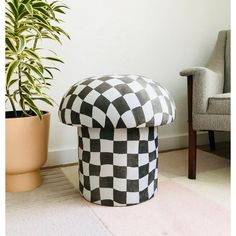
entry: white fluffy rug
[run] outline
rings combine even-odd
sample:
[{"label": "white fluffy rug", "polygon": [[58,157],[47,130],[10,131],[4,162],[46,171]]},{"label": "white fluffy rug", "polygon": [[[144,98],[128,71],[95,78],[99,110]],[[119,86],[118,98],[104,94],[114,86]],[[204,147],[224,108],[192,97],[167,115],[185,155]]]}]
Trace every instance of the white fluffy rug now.
[{"label": "white fluffy rug", "polygon": [[81,235],[85,236],[110,235],[108,231],[89,207],[85,205],[85,200],[79,197],[79,193],[67,179],[60,169],[60,168],[44,170],[42,172],[44,180],[43,184],[38,188],[30,192],[18,193],[7,193],[6,198],[7,198],[6,207],[6,236],[68,236]]}]

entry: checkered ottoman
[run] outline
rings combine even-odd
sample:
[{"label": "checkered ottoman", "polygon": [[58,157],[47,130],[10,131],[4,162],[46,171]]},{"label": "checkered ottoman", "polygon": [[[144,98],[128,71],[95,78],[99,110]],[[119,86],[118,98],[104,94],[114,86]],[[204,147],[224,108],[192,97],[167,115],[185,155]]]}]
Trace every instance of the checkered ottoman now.
[{"label": "checkered ottoman", "polygon": [[152,198],[157,190],[158,168],[158,126],[170,123],[175,119],[175,104],[168,91],[159,84],[143,76],[129,75],[110,75],[108,76],[94,77],[88,78],[77,83],[70,88],[62,99],[59,110],[59,117],[62,123],[69,125],[78,127],[79,151],[79,188],[80,192],[84,198],[91,202],[103,205],[112,206],[126,206],[140,203]]}]

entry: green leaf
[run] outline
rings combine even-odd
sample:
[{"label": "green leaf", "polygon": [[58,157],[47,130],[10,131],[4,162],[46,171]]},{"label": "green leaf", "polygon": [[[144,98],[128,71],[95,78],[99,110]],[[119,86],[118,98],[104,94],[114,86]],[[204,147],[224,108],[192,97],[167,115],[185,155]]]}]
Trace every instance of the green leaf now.
[{"label": "green leaf", "polygon": [[19,14],[20,14],[25,11],[25,7],[24,4],[20,3],[18,10]]},{"label": "green leaf", "polygon": [[22,85],[21,86],[21,90],[22,90],[27,94],[31,96],[31,92],[30,91],[26,86]]},{"label": "green leaf", "polygon": [[70,37],[67,32],[65,32],[62,28],[58,27],[54,27],[52,28],[56,30],[55,31],[59,32],[57,33],[61,33],[64,34],[69,40],[70,38]]},{"label": "green leaf", "polygon": [[15,46],[14,45],[14,41],[12,39],[8,38],[6,38],[6,44],[9,49],[14,52],[18,51],[17,50]]},{"label": "green leaf", "polygon": [[58,62],[63,63],[64,63],[61,59],[54,57],[41,57],[44,59]]},{"label": "green leaf", "polygon": [[[28,31],[29,29],[29,27],[25,26],[21,26],[18,31],[18,34],[22,34],[24,31]],[[28,35],[27,34],[25,38],[28,39]],[[33,35],[34,37],[36,36],[34,35]]]},{"label": "green leaf", "polygon": [[44,72],[44,68],[40,61],[37,61],[36,63],[38,67],[38,68],[42,74]]},{"label": "green leaf", "polygon": [[14,29],[14,27],[13,23],[7,20],[5,22],[6,26],[7,26],[12,29]]},{"label": "green leaf", "polygon": [[27,104],[30,108],[40,119],[42,118],[42,114],[40,110],[39,110],[33,101],[29,96],[22,94],[23,102],[26,103],[27,103]]},{"label": "green leaf", "polygon": [[54,50],[41,48],[36,48],[35,51],[40,50],[46,50],[52,53],[56,56],[57,56],[56,52],[52,51]]},{"label": "green leaf", "polygon": [[33,16],[33,6],[32,8],[31,4],[27,3],[28,4],[24,4],[25,8],[31,16],[32,14]]},{"label": "green leaf", "polygon": [[24,71],[23,72],[23,73],[31,84],[33,85],[34,88],[35,86],[34,79],[28,72]]},{"label": "green leaf", "polygon": [[29,15],[28,11],[23,11],[22,14],[21,12],[17,18],[17,21],[19,21],[25,17],[27,15]]},{"label": "green leaf", "polygon": [[53,69],[59,71],[61,70],[55,67],[52,67],[48,66],[43,68],[48,69]]},{"label": "green leaf", "polygon": [[38,68],[27,63],[25,65],[31,70],[35,72],[38,76],[40,76],[41,79],[45,82],[44,76],[43,75]]},{"label": "green leaf", "polygon": [[20,62],[17,60],[14,61],[10,63],[6,72],[6,83],[7,87],[8,87],[13,73],[19,64]]},{"label": "green leaf", "polygon": [[10,56],[6,56],[5,59],[7,60],[11,60],[11,61],[16,59]]},{"label": "green leaf", "polygon": [[10,19],[13,24],[15,22],[14,18],[11,13],[7,12],[6,13],[6,17],[7,15],[8,19]]},{"label": "green leaf", "polygon": [[33,7],[36,8],[49,7],[51,6],[45,2],[41,1],[39,2],[33,3]]},{"label": "green leaf", "polygon": [[53,77],[53,75],[49,69],[45,68],[44,68],[47,73],[51,76],[52,79]]},{"label": "green leaf", "polygon": [[56,40],[54,36],[47,34],[43,33],[42,36],[42,38],[54,40]]},{"label": "green leaf", "polygon": [[54,7],[53,10],[58,9],[64,8],[69,9],[70,9],[68,6],[64,5],[58,5]]},{"label": "green leaf", "polygon": [[42,8],[36,8],[35,10],[39,11],[40,12],[44,15],[49,18],[53,18],[52,17],[47,10],[46,10]]},{"label": "green leaf", "polygon": [[50,105],[51,106],[55,105],[47,98],[39,97],[35,97],[37,98],[31,98],[34,100],[40,100]]},{"label": "green leaf", "polygon": [[49,26],[50,26],[49,22],[46,20],[41,16],[37,14],[34,14],[35,19],[36,18],[41,22]]},{"label": "green leaf", "polygon": [[41,26],[43,29],[47,29],[48,31],[53,32],[53,28],[52,30],[51,26],[41,22],[35,22],[34,24]]},{"label": "green leaf", "polygon": [[26,45],[26,40],[24,36],[22,35],[18,37],[19,41],[18,48],[18,50],[17,50],[19,54],[23,51]]},{"label": "green leaf", "polygon": [[18,81],[18,79],[13,79],[15,80],[11,80],[8,85],[8,88],[10,88],[14,83]]},{"label": "green leaf", "polygon": [[50,3],[50,5],[51,7],[57,3],[59,3],[59,1],[54,1]]},{"label": "green leaf", "polygon": [[26,4],[32,1],[30,0],[23,0],[22,3],[24,4]]},{"label": "green leaf", "polygon": [[54,8],[53,10],[59,13],[64,14],[66,13],[61,9],[59,8],[56,9]]},{"label": "green leaf", "polygon": [[55,39],[62,45],[62,43],[60,39],[56,34],[52,34]]},{"label": "green leaf", "polygon": [[[24,24],[24,26],[28,28],[29,29],[30,29],[34,30],[37,34],[40,39],[42,36],[40,32],[37,28],[38,27],[32,26],[34,25]],[[34,37],[36,38],[35,34]],[[26,35],[26,37],[27,37],[27,36]]]},{"label": "green leaf", "polygon": [[39,87],[35,87],[35,89],[40,95],[42,93]]},{"label": "green leaf", "polygon": [[13,3],[16,8],[17,10],[19,6],[19,4],[18,0],[13,0]]},{"label": "green leaf", "polygon": [[18,93],[19,95],[19,90],[17,90],[13,92],[13,98],[15,101],[16,102],[17,102],[17,98],[16,97]]},{"label": "green leaf", "polygon": [[16,6],[11,2],[7,2],[9,6],[11,11],[15,18],[19,17],[18,16],[18,12]]},{"label": "green leaf", "polygon": [[24,51],[27,55],[35,60],[40,61],[40,59],[38,55],[33,51],[29,49],[25,49]]}]

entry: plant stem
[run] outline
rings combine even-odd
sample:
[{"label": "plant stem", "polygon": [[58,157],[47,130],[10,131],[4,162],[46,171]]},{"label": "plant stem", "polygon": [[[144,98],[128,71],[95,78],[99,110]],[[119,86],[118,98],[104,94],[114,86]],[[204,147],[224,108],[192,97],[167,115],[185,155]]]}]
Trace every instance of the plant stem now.
[{"label": "plant stem", "polygon": [[[19,85],[19,94],[22,101],[23,101],[22,97],[21,82],[21,77],[22,79],[21,73],[21,69],[19,64],[18,69],[19,82],[18,87]],[[22,108],[24,114],[25,112],[25,106],[23,102],[22,103]]]},{"label": "plant stem", "polygon": [[10,94],[9,89],[6,89],[7,95],[7,97],[9,98],[14,114],[16,118],[17,116],[17,114],[15,106]]},{"label": "plant stem", "polygon": [[38,39],[39,38],[35,38],[33,45],[33,51],[35,51],[37,45]]},{"label": "plant stem", "polygon": [[[34,40],[33,46],[32,50],[35,51],[37,45],[38,39],[38,38],[37,36]],[[42,28],[40,26],[39,31],[41,33]]]}]

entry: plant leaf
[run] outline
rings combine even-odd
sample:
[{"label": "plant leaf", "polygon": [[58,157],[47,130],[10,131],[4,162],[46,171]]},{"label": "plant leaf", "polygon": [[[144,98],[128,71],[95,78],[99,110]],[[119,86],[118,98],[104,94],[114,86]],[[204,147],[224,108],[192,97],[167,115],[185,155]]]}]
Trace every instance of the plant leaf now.
[{"label": "plant leaf", "polygon": [[8,87],[13,73],[19,64],[20,62],[17,60],[14,61],[10,63],[6,72],[6,86]]},{"label": "plant leaf", "polygon": [[[42,37],[40,31],[37,29],[38,28],[32,25],[26,24],[23,25],[29,28],[27,29],[31,29],[34,30],[37,34],[40,39]],[[34,35],[33,35],[34,37],[36,36]]]},{"label": "plant leaf", "polygon": [[38,68],[27,63],[25,65],[30,69],[36,73],[36,74],[40,76],[41,79],[45,82],[44,76],[43,75]]},{"label": "plant leaf", "polygon": [[58,62],[63,63],[64,63],[61,59],[54,57],[41,57],[44,59]]},{"label": "plant leaf", "polygon": [[61,70],[55,67],[52,67],[48,66],[43,68],[48,69],[53,69],[59,71]]},{"label": "plant leaf", "polygon": [[36,8],[49,7],[49,4],[45,3],[47,2],[40,1],[39,2],[33,3],[33,7]]},{"label": "plant leaf", "polygon": [[49,69],[45,68],[44,67],[45,71],[51,76],[52,79],[54,77],[52,73]]},{"label": "plant leaf", "polygon": [[17,18],[17,21],[19,21],[24,17],[29,14],[28,11],[24,11],[20,14],[19,15]]},{"label": "plant leaf", "polygon": [[61,9],[59,8],[54,8],[53,10],[59,13],[64,14],[66,13]]},{"label": "plant leaf", "polygon": [[16,97],[18,93],[19,95],[19,90],[15,90],[17,91],[14,91],[12,96],[15,101],[16,102],[17,102],[17,98]]},{"label": "plant leaf", "polygon": [[54,27],[52,28],[56,30],[55,31],[59,32],[57,33],[61,33],[64,34],[69,40],[70,38],[70,37],[67,32],[65,32],[62,28],[58,27]]},{"label": "plant leaf", "polygon": [[33,78],[28,72],[24,71],[23,72],[23,73],[26,77],[30,83],[31,84],[32,84],[34,88],[35,86],[34,79]]},{"label": "plant leaf", "polygon": [[41,27],[46,29],[51,32],[53,32],[53,28],[52,30],[51,26],[41,22],[34,22],[34,24],[41,26]]},{"label": "plant leaf", "polygon": [[27,95],[31,96],[32,95],[30,91],[26,86],[22,85],[21,84],[21,88]]},{"label": "plant leaf", "polygon": [[7,12],[6,11],[6,15],[11,21],[13,24],[15,22],[14,18],[14,14],[12,17],[12,13],[11,15],[12,11],[11,13]]},{"label": "plant leaf", "polygon": [[10,88],[14,83],[18,81],[18,79],[13,79],[15,80],[10,80],[9,85],[8,83],[8,88]]},{"label": "plant leaf", "polygon": [[38,55],[33,51],[29,49],[25,49],[24,52],[29,56],[34,59],[38,61],[40,61],[40,59]]},{"label": "plant leaf", "polygon": [[13,0],[13,3],[16,9],[18,9],[19,5],[19,4],[18,0]]},{"label": "plant leaf", "polygon": [[42,114],[40,110],[38,109],[36,105],[30,97],[24,94],[22,94],[23,102],[26,103],[27,103],[27,104],[30,108],[40,119],[42,118]]},{"label": "plant leaf", "polygon": [[49,18],[52,18],[50,14],[49,15],[48,11],[43,8],[36,8],[35,10],[39,11],[40,12],[44,15]]},{"label": "plant leaf", "polygon": [[31,99],[35,100],[40,100],[50,105],[50,106],[54,106],[54,105],[48,98],[42,97],[38,97],[34,98]]},{"label": "plant leaf", "polygon": [[28,4],[24,4],[25,8],[31,16],[32,14],[33,16],[33,8],[31,4],[27,3]]},{"label": "plant leaf", "polygon": [[36,18],[41,22],[49,26],[50,26],[49,22],[43,18],[43,17],[38,14],[34,14],[35,19]]},{"label": "plant leaf", "polygon": [[22,3],[24,4],[26,4],[32,1],[30,0],[23,0]]},{"label": "plant leaf", "polygon": [[6,44],[9,49],[14,52],[18,51],[17,50],[15,46],[14,47],[14,43],[13,40],[8,37],[6,39]]},{"label": "plant leaf", "polygon": [[17,20],[18,14],[18,12],[16,6],[11,2],[7,2],[10,8],[12,13]]},{"label": "plant leaf", "polygon": [[26,40],[24,36],[22,35],[18,37],[19,41],[18,50],[17,50],[19,54],[23,51],[26,45]]}]

